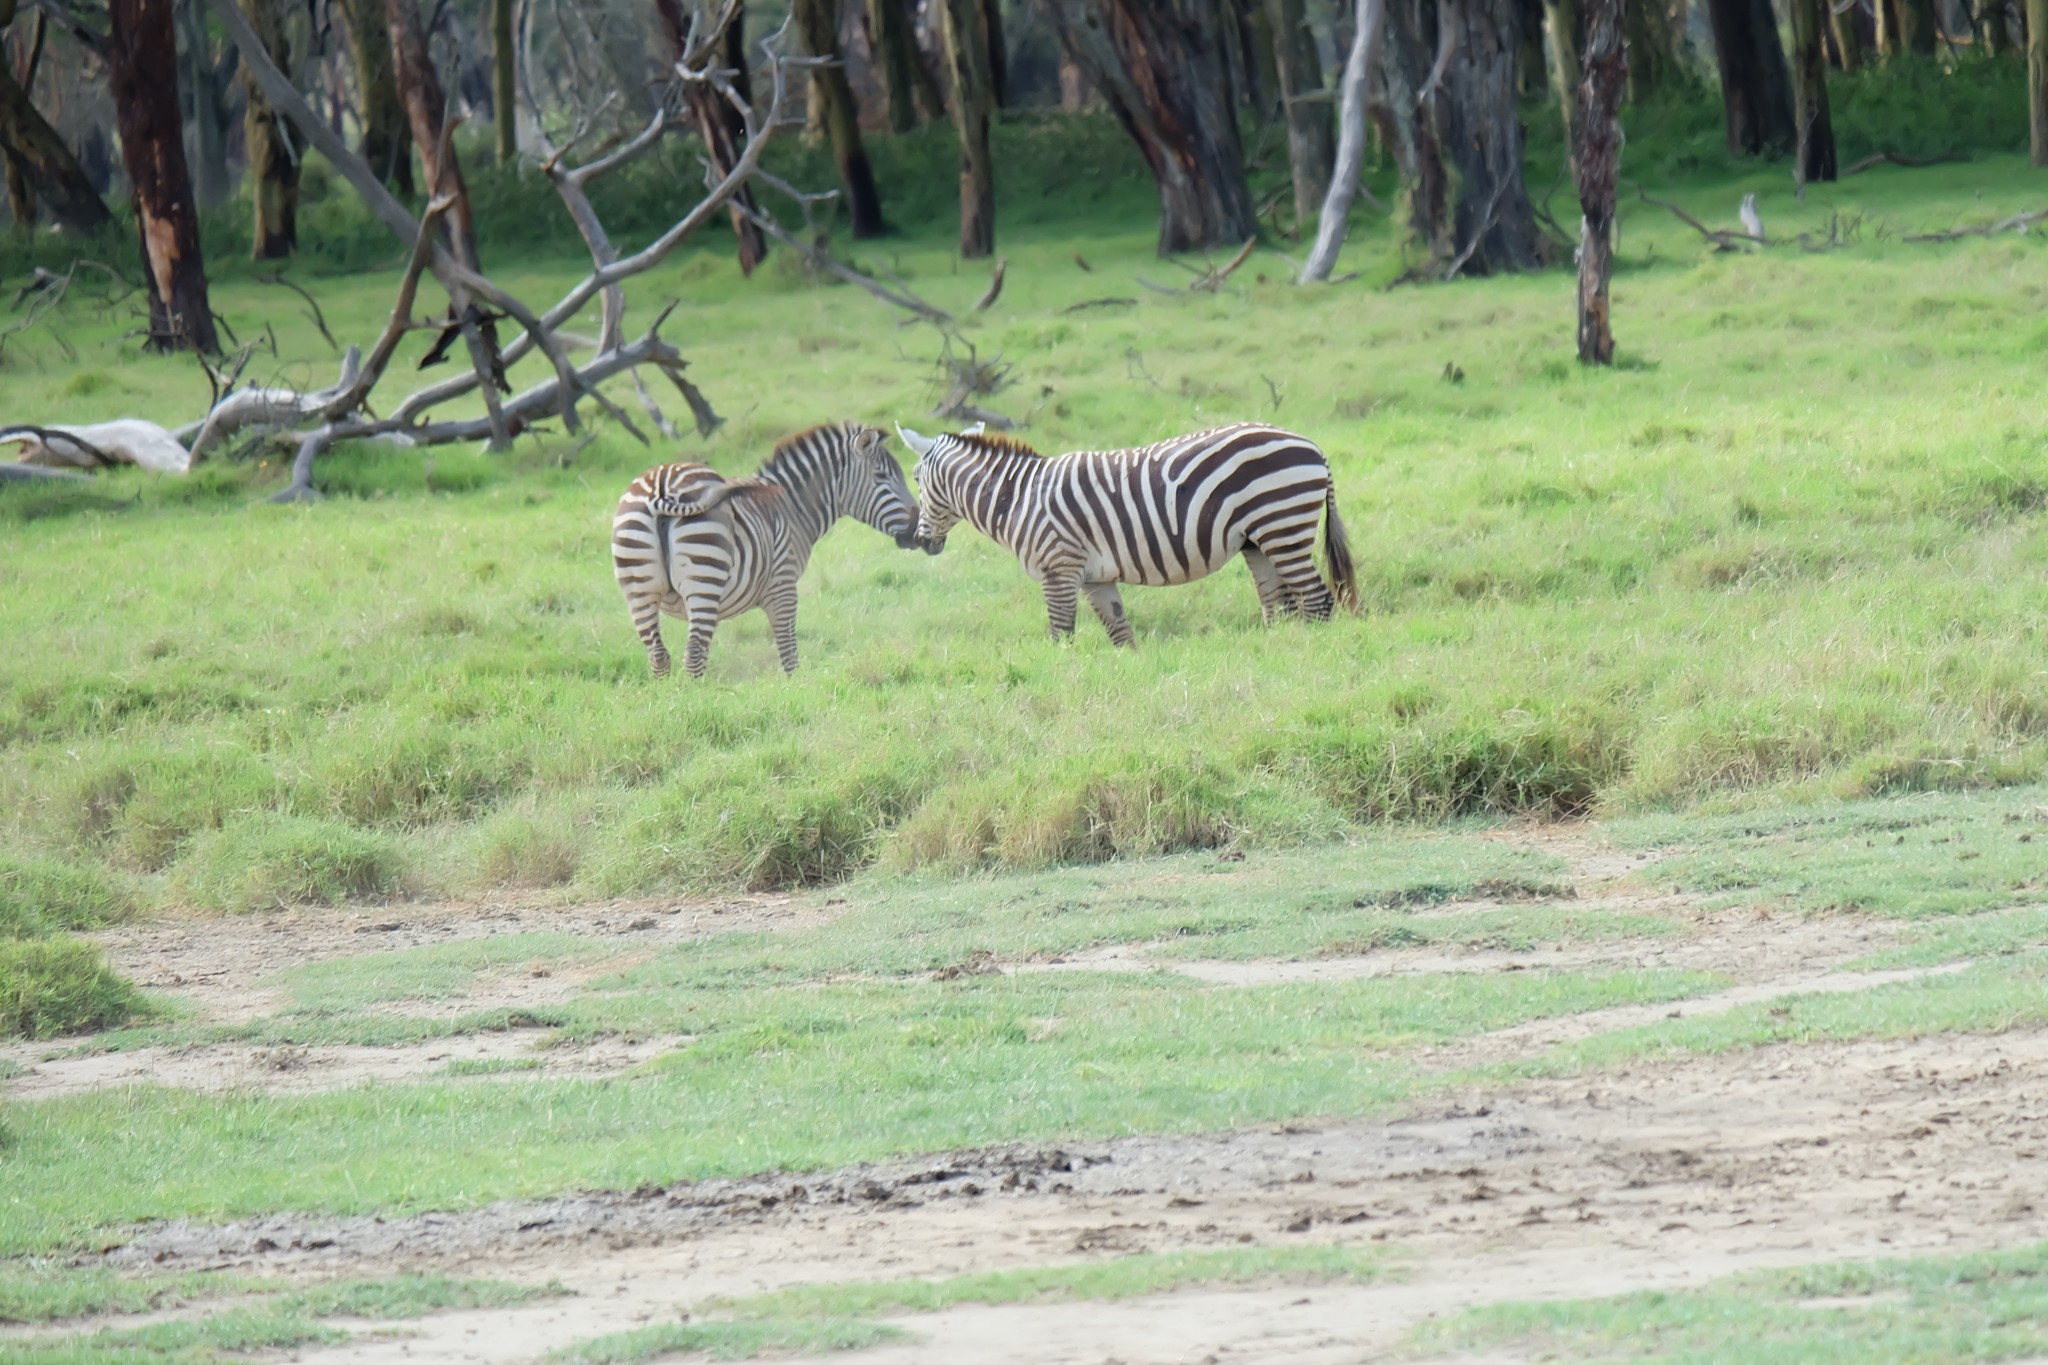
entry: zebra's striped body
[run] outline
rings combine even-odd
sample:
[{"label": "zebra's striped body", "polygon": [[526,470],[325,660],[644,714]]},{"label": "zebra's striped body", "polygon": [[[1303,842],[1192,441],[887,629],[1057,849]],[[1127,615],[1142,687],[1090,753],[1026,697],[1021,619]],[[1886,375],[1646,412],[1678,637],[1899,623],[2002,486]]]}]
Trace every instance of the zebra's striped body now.
[{"label": "zebra's striped body", "polygon": [[[915,473],[923,503],[917,534],[937,554],[953,524],[964,520],[1014,552],[1028,573],[1043,584],[1051,631],[1056,639],[1073,632],[1078,596],[1085,595],[1118,646],[1135,642],[1116,584],[1181,584],[1206,576],[1242,552],[1251,568],[1265,619],[1290,611],[1325,620],[1337,600],[1356,605],[1355,578],[1326,460],[1316,445],[1301,436],[1264,425],[1239,424],[1173,438],[1141,449],[1072,453],[1048,459],[1009,438],[976,434],[924,436],[901,431],[918,456]],[[1319,519],[1336,594],[1317,571],[1311,551]]]},{"label": "zebra's striped body", "polygon": [[750,479],[727,481],[705,465],[683,461],[653,468],[635,479],[617,505],[612,536],[613,567],[656,677],[667,675],[671,661],[659,627],[663,612],[688,621],[685,671],[701,678],[717,623],[756,608],[766,611],[784,671],[797,667],[795,628],[797,585],[815,544],[841,516],[855,516],[910,548],[917,507],[882,431],[847,423],[814,428],[781,442],[763,469]]}]

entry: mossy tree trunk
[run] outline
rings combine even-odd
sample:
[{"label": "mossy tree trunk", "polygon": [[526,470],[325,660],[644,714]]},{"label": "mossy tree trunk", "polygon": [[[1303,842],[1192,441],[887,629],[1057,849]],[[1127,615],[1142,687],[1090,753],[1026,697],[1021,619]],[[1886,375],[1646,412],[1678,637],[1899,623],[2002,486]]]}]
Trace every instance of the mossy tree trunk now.
[{"label": "mossy tree trunk", "polygon": [[866,15],[869,36],[884,89],[892,131],[900,134],[913,130],[918,122],[916,99],[918,57],[909,15],[902,0],[868,0]]},{"label": "mossy tree trunk", "polygon": [[1623,24],[1627,53],[1628,99],[1631,104],[1643,104],[1669,85],[1682,71],[1678,42],[1679,30],[1668,0],[1630,0],[1625,5]]},{"label": "mossy tree trunk", "polygon": [[1797,134],[1789,70],[1769,0],[1708,0],[1724,102],[1724,120],[1728,150],[1736,155],[1789,154],[1796,150]]},{"label": "mossy tree trunk", "polygon": [[441,134],[447,117],[445,96],[430,55],[416,0],[386,0],[385,10],[395,81],[430,193],[453,200],[446,219],[449,247],[459,262],[474,269],[478,264],[472,208],[459,162],[451,143],[443,154]]},{"label": "mossy tree trunk", "polygon": [[1304,0],[1266,0],[1280,98],[1288,133],[1290,170],[1297,220],[1306,224],[1317,212],[1325,195],[1335,155],[1334,110],[1323,88],[1323,75],[1314,37],[1309,28]]},{"label": "mossy tree trunk", "polygon": [[1559,106],[1566,135],[1568,154],[1574,155],[1577,99],[1580,83],[1581,6],[1578,0],[1545,0],[1545,37],[1552,89]]},{"label": "mossy tree trunk", "polygon": [[354,77],[356,102],[360,124],[360,154],[387,186],[405,197],[414,194],[413,165],[404,106],[400,101],[392,59],[392,48],[382,0],[338,0]]},{"label": "mossy tree trunk", "polygon": [[1836,52],[1839,56],[1841,70],[1852,75],[1861,69],[1863,54],[1861,36],[1854,8],[1838,9],[1830,2],[1828,8]]},{"label": "mossy tree trunk", "polygon": [[104,49],[124,163],[131,183],[135,218],[149,299],[148,347],[159,351],[194,350],[211,355],[219,350],[201,253],[195,199],[185,152],[179,100],[173,0],[110,0],[109,36]]},{"label": "mossy tree trunk", "polygon": [[791,0],[801,43],[808,54],[829,59],[833,64],[812,72],[810,93],[817,106],[812,112],[821,118],[837,164],[842,192],[856,238],[874,238],[886,231],[879,195],[858,125],[857,106],[844,68],[838,37],[838,8],[836,0]]},{"label": "mossy tree trunk", "polygon": [[1827,69],[1823,50],[1824,12],[1830,0],[1790,0],[1794,44],[1795,114],[1797,121],[1797,165],[1802,182],[1833,181],[1837,178],[1837,155],[1832,129],[1826,81]]},{"label": "mossy tree trunk", "polygon": [[985,23],[983,0],[943,0],[943,33],[952,90],[952,113],[960,148],[960,252],[963,258],[976,259],[993,254],[995,235],[994,181],[989,139],[994,83],[991,67],[994,56]]},{"label": "mossy tree trunk", "polygon": [[1256,213],[1244,166],[1215,0],[1041,0],[1065,51],[1084,73],[1140,149],[1158,186],[1162,208],[1158,253],[1238,245],[1256,233]]},{"label": "mossy tree trunk", "polygon": [[[296,212],[299,194],[300,167],[288,125],[245,70],[243,83],[246,101],[245,132],[254,213],[252,255],[257,260],[287,258],[296,251]],[[243,8],[270,59],[281,71],[291,71],[290,47],[281,0],[243,0]]]}]

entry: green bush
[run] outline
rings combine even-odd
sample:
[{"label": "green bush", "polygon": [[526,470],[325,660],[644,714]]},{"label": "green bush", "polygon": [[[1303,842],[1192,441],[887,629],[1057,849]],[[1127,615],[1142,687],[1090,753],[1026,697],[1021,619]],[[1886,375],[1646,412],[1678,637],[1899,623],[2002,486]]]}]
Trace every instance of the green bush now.
[{"label": "green bush", "polygon": [[402,887],[405,866],[395,842],[390,837],[330,820],[290,816],[264,815],[237,820],[199,838],[173,872],[173,894],[203,908],[240,912],[307,904],[334,904],[392,894]]},{"label": "green bush", "polygon": [[148,1004],[130,983],[111,969],[98,946],[69,937],[0,943],[0,1037],[43,1038],[94,1031],[117,1026],[148,1012]]},{"label": "green bush", "polygon": [[100,871],[45,859],[21,859],[0,853],[0,940],[43,937],[59,931],[91,928],[126,917],[135,907],[129,892]]}]

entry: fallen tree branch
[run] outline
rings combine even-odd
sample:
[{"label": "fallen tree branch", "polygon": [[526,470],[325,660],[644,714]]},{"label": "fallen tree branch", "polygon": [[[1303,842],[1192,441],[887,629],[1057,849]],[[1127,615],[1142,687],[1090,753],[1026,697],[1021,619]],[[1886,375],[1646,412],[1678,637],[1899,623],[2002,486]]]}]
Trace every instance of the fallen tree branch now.
[{"label": "fallen tree branch", "polygon": [[1747,233],[1711,229],[1674,203],[1651,196],[1642,186],[1636,185],[1636,190],[1640,199],[1647,204],[1664,209],[1697,232],[1718,250],[1727,251],[1739,249],[1741,245],[1766,245],[1764,238]]},{"label": "fallen tree branch", "polygon": [[1921,243],[1954,241],[1969,237],[1989,237],[2008,231],[2026,232],[2031,225],[2048,219],[2048,208],[2018,214],[1993,224],[1961,228],[1932,233],[1914,234],[1902,234],[1900,240]]},{"label": "fallen tree branch", "polygon": [[979,313],[987,311],[996,301],[1002,291],[1006,269],[1006,258],[999,258],[993,270],[991,281],[986,291],[972,306],[971,311]]},{"label": "fallen tree branch", "polygon": [[1862,159],[1843,169],[1839,174],[1844,177],[1859,174],[1880,165],[1889,164],[1907,168],[1924,168],[1947,163],[1967,162],[1971,159],[1966,152],[1954,150],[1928,158],[1916,158],[1905,156],[1893,150],[1885,150]]},{"label": "fallen tree branch", "polygon": [[880,300],[925,320],[944,326],[954,323],[952,315],[920,299],[906,288],[899,294],[871,277],[842,263],[822,249],[804,243],[781,227],[774,219],[756,209],[741,207],[742,214],[765,232],[802,256],[813,265],[862,288]]},{"label": "fallen tree branch", "polygon": [[22,482],[50,480],[87,481],[90,476],[77,470],[42,466],[11,462],[0,462],[0,482]]},{"label": "fallen tree branch", "polygon": [[1061,310],[1063,314],[1071,314],[1098,307],[1136,306],[1139,301],[1132,297],[1113,296],[1080,301]]}]

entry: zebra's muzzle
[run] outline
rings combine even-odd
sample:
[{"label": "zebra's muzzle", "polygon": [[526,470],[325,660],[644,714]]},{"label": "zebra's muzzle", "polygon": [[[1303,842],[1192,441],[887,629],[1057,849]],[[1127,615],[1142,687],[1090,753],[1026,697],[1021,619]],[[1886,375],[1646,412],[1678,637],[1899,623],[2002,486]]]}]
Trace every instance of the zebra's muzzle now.
[{"label": "zebra's muzzle", "polygon": [[926,542],[912,531],[907,531],[894,536],[895,542],[899,549],[909,550],[920,548],[926,548]]}]

